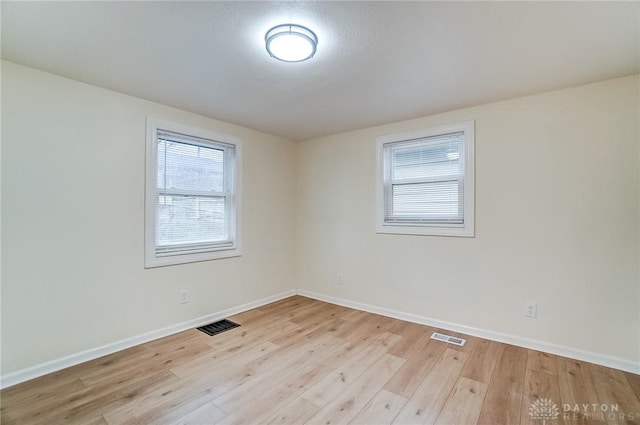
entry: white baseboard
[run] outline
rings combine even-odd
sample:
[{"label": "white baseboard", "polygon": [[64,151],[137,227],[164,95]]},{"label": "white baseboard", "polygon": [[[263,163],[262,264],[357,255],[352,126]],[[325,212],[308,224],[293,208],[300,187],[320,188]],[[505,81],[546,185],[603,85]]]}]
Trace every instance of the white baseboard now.
[{"label": "white baseboard", "polygon": [[10,373],[0,377],[0,388],[3,389],[28,380],[91,360],[147,342],[206,324],[215,321],[295,295],[297,290],[290,290],[278,294],[224,310],[181,323],[105,345],[87,350]]},{"label": "white baseboard", "polygon": [[637,374],[640,374],[640,364],[624,359],[546,342],[529,339],[507,334],[467,326],[418,315],[407,313],[330,296],[298,288],[297,294],[303,296],[334,304],[369,312],[402,320],[469,335],[503,343],[592,363]]}]

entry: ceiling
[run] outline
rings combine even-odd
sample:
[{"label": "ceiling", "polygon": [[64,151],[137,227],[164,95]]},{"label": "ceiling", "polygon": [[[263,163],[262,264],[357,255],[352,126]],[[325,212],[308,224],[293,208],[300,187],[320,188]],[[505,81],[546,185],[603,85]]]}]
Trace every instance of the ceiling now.
[{"label": "ceiling", "polygon": [[[166,1],[162,2],[2,2],[2,58],[102,87],[295,140],[302,140],[570,86],[640,73],[640,2],[227,2]],[[291,22],[306,25],[319,35],[318,54],[304,63],[284,63],[269,57],[264,48],[264,33],[275,24]]]}]

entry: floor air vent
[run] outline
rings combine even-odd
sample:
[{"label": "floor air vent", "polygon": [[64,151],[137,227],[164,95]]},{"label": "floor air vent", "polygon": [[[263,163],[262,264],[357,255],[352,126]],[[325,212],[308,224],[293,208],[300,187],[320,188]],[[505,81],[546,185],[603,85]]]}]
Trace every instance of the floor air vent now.
[{"label": "floor air vent", "polygon": [[225,319],[219,321],[205,325],[206,326],[198,327],[197,329],[211,336],[234,328],[240,326],[239,324],[230,321]]},{"label": "floor air vent", "polygon": [[434,332],[431,337],[431,339],[433,339],[453,344],[458,346],[462,346],[465,344],[466,340],[464,339],[451,336],[443,334],[436,332]]}]

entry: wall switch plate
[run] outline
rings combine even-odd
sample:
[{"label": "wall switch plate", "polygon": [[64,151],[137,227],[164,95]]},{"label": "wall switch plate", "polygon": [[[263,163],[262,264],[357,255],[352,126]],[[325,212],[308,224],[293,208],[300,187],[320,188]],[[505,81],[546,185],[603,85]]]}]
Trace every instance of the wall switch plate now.
[{"label": "wall switch plate", "polygon": [[182,291],[180,292],[181,302],[182,304],[190,302],[189,301],[188,295],[187,291]]},{"label": "wall switch plate", "polygon": [[344,284],[344,277],[342,273],[338,273],[337,276],[337,283],[340,287],[341,286]]}]

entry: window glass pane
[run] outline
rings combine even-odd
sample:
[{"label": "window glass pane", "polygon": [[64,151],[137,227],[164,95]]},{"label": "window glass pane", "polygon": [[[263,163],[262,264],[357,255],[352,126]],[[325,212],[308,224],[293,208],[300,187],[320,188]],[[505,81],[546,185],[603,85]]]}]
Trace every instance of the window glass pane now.
[{"label": "window glass pane", "polygon": [[158,138],[158,190],[163,191],[173,189],[200,191],[209,191],[224,192],[224,149],[220,148],[205,147]]},{"label": "window glass pane", "polygon": [[192,196],[158,195],[156,244],[160,247],[170,245],[208,243],[225,241],[230,239],[226,216],[225,197],[206,197]]},{"label": "window glass pane", "polygon": [[415,179],[441,177],[448,177],[460,175],[463,171],[462,152],[462,142],[458,139],[439,142],[425,142],[421,144],[411,144],[403,146],[396,146],[392,148],[392,172],[391,177],[394,181],[406,179]]},{"label": "window glass pane", "polygon": [[451,222],[462,222],[461,194],[462,184],[458,181],[435,182],[410,184],[391,185],[391,219],[444,220]]}]

